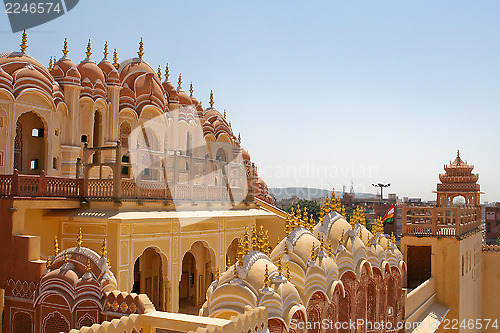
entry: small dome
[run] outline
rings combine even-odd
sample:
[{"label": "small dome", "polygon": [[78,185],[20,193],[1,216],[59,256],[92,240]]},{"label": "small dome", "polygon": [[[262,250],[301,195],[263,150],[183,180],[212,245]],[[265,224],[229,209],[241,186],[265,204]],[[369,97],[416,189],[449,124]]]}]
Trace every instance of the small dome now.
[{"label": "small dome", "polygon": [[81,80],[81,76],[79,71],[77,70],[76,66],[68,57],[64,56],[57,61],[52,70],[51,73],[54,78],[59,84],[63,85],[68,84],[75,85],[79,85]]},{"label": "small dome", "polygon": [[133,81],[140,75],[144,73],[151,73],[155,74],[155,71],[145,62],[138,58],[132,58],[134,59],[129,59],[121,63],[118,70],[120,79],[122,83],[126,83],[130,86],[133,86]]},{"label": "small dome", "polygon": [[81,79],[84,80],[83,79],[87,78],[91,81],[90,82],[94,83],[98,80],[99,80],[103,83],[106,81],[104,75],[103,71],[93,62],[87,59],[83,61],[77,66],[77,68],[81,75]]},{"label": "small dome", "polygon": [[191,98],[181,89],[178,90],[179,103],[183,105],[191,105],[192,103],[192,102]]},{"label": "small dome", "polygon": [[98,65],[98,66],[102,71],[104,74],[106,78],[106,83],[109,85],[119,85],[120,83],[119,75],[117,70],[116,69],[107,59],[103,59]]},{"label": "small dome", "polygon": [[29,88],[36,88],[41,89],[48,93],[52,97],[52,89],[53,81],[48,78],[39,71],[31,64],[27,63],[23,68],[16,70],[13,74],[14,84],[13,88],[15,96],[18,96],[22,90]]},{"label": "small dome", "polygon": [[241,148],[242,157],[244,161],[250,163],[251,161],[250,155],[249,154],[246,150],[242,149]]}]

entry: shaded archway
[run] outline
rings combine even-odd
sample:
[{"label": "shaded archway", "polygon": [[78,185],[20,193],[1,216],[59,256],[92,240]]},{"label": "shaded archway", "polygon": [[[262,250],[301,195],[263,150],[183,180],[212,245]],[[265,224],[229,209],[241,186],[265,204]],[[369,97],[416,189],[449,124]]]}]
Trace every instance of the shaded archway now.
[{"label": "shaded archway", "polygon": [[16,125],[16,136],[14,142],[14,168],[18,170],[20,174],[41,174],[46,168],[46,140],[47,132],[43,121],[35,112],[31,111],[21,115],[18,119]]},{"label": "shaded archway", "polygon": [[326,297],[323,293],[319,292],[315,292],[311,297],[308,302],[306,311],[307,317],[308,325],[307,329],[308,333],[318,333],[322,332],[322,325],[323,315],[325,311],[326,303],[327,305]]},{"label": "shaded archway", "polygon": [[215,254],[213,250],[200,241],[196,241],[186,253],[183,258],[181,278],[179,284],[179,312],[189,314],[197,314],[206,297],[206,291],[212,282],[214,277],[213,270],[215,266]]},{"label": "shaded archway", "polygon": [[135,260],[134,267],[134,282],[132,292],[147,294],[149,298],[157,310],[165,310],[165,299],[166,299],[164,275],[162,257],[154,248],[148,247],[150,248],[145,249],[142,255]]},{"label": "shaded archway", "polygon": [[238,245],[238,238],[234,238],[236,239],[233,239],[230,245],[227,250],[226,255],[226,263],[228,262],[228,258],[231,264],[234,264],[236,260]]},{"label": "shaded archway", "polygon": [[220,147],[217,151],[216,156],[216,160],[221,161],[225,161],[223,162],[227,161],[227,158],[225,150],[221,148]]}]

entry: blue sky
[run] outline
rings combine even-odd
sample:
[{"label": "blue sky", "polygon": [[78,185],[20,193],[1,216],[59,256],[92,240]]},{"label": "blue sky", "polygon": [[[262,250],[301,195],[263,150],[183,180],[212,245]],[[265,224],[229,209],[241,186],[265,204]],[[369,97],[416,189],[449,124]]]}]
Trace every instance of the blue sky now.
[{"label": "blue sky", "polygon": [[[356,191],[374,192],[371,182],[391,182],[389,191],[399,195],[431,199],[443,164],[453,160],[459,148],[462,157],[475,165],[486,201],[500,201],[500,156],[496,148],[500,140],[500,36],[500,1],[423,0],[311,1],[111,1],[82,0],[72,11],[53,21],[29,30],[29,54],[46,65],[51,55],[60,57],[63,40],[68,37],[71,59],[75,62],[82,61],[88,39],[92,40],[94,61],[102,59],[102,46],[107,39],[111,49],[116,48],[121,60],[135,56],[140,38],[144,37],[145,59],[153,68],[169,63],[173,82],[182,73],[185,91],[193,81],[196,96],[207,106],[210,89],[214,91],[216,107],[220,110],[226,109],[234,131],[242,133],[242,143],[259,167],[259,172],[270,186],[303,186],[340,189],[353,181]],[[2,13],[0,21],[1,52],[19,49],[20,33],[11,34],[6,14]]]}]

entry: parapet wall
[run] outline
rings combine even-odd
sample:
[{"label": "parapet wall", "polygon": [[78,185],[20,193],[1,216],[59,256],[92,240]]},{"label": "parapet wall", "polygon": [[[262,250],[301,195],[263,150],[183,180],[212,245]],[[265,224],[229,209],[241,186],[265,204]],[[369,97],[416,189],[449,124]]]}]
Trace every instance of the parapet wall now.
[{"label": "parapet wall", "polygon": [[247,306],[244,313],[232,317],[228,320],[222,319],[163,312],[157,311],[151,311],[146,314],[134,314],[98,324],[95,324],[90,327],[82,327],[80,330],[74,329],[68,333],[114,333],[151,332],[152,329],[159,328],[180,332],[199,333],[229,333],[244,332],[259,333],[267,330],[268,324],[267,310],[263,307],[252,308]]}]

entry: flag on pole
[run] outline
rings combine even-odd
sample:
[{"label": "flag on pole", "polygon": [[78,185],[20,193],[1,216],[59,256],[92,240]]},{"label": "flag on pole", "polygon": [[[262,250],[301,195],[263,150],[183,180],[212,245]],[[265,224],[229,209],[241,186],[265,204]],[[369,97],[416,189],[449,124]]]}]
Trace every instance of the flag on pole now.
[{"label": "flag on pole", "polygon": [[393,204],[388,211],[384,216],[382,219],[382,223],[385,224],[387,222],[393,222],[394,220],[394,204]]}]

